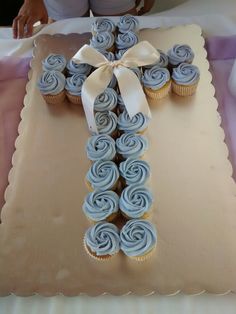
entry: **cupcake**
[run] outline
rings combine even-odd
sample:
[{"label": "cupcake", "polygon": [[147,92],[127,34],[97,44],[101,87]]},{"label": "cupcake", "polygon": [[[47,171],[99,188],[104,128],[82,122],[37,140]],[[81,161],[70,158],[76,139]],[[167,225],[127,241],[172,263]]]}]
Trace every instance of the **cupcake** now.
[{"label": "cupcake", "polygon": [[112,78],[108,86],[106,87],[111,88],[114,90],[116,90],[117,86],[117,80],[114,74],[113,73]]},{"label": "cupcake", "polygon": [[95,22],[92,23],[92,27],[91,31],[93,35],[98,34],[96,33],[107,32],[105,31],[110,32],[114,34],[116,30],[116,28],[115,23],[111,20],[107,18],[100,17],[96,19]]},{"label": "cupcake", "polygon": [[69,60],[66,67],[68,75],[71,76],[75,74],[80,74],[88,76],[91,72],[92,70],[92,66],[88,64],[84,63],[78,63],[74,62],[71,58],[71,60]]},{"label": "cupcake", "polygon": [[157,240],[157,234],[156,229],[153,224],[146,220],[139,219],[135,219],[127,222],[121,230],[120,235],[120,242],[121,249],[125,255],[129,257],[138,261],[143,261],[152,255],[156,246]]},{"label": "cupcake", "polygon": [[66,88],[66,93],[67,97],[71,103],[78,104],[82,104],[81,96],[81,92],[82,86],[87,77],[88,76],[81,74],[77,73],[67,78],[66,81],[65,90]]},{"label": "cupcake", "polygon": [[149,122],[149,118],[142,113],[140,112],[136,114],[133,118],[130,118],[128,113],[125,109],[118,117],[117,127],[119,131],[121,131],[125,133],[144,133],[147,128]]},{"label": "cupcake", "polygon": [[44,71],[53,71],[51,70],[62,72],[65,70],[66,64],[66,60],[64,56],[59,54],[49,54],[42,62],[42,66]]},{"label": "cupcake", "polygon": [[97,112],[95,115],[95,120],[99,134],[105,134],[109,135],[114,138],[117,136],[117,117],[115,113],[110,111],[107,111],[103,112]]},{"label": "cupcake", "polygon": [[133,31],[132,32],[138,33],[139,29],[139,22],[137,18],[129,14],[126,14],[128,15],[121,16],[119,21],[117,25],[118,29],[120,33],[125,33],[129,31]]},{"label": "cupcake", "polygon": [[120,241],[119,230],[114,224],[106,222],[99,222],[88,229],[85,234],[84,241],[84,246],[87,253],[92,257],[98,260],[104,260],[108,259],[118,253],[120,249]]},{"label": "cupcake", "polygon": [[171,85],[170,75],[169,71],[165,68],[161,68],[158,66],[153,66],[152,68],[148,69],[145,70],[142,79],[144,90],[147,96],[152,99],[161,99],[167,95],[168,95]]},{"label": "cupcake", "polygon": [[93,39],[90,39],[90,46],[100,51],[100,50],[104,50],[114,52],[115,47],[114,44],[114,35],[110,32],[100,32],[102,33],[98,33],[91,38]]},{"label": "cupcake", "polygon": [[98,51],[105,56],[108,61],[115,61],[115,56],[113,52],[107,51],[101,50],[103,51]]},{"label": "cupcake", "polygon": [[102,134],[100,135],[96,135],[92,136],[88,139],[86,147],[87,155],[88,159],[92,161],[95,161],[103,159],[104,160],[114,160],[116,155],[116,151],[115,142],[113,138],[106,134]]},{"label": "cupcake", "polygon": [[190,46],[186,45],[174,45],[167,53],[169,61],[171,68],[177,67],[180,63],[192,63],[192,62],[194,58],[194,54]]},{"label": "cupcake", "polygon": [[104,92],[97,96],[94,103],[94,110],[97,112],[111,111],[115,111],[116,110],[117,102],[117,94],[115,90],[111,88],[106,88]]},{"label": "cupcake", "polygon": [[125,217],[129,219],[140,218],[146,219],[149,215],[153,202],[153,198],[151,193],[149,189],[143,185],[139,184],[133,184],[135,185],[130,185],[125,188],[122,192],[121,197],[120,195],[119,206],[121,211],[124,216]]},{"label": "cupcake", "polygon": [[110,190],[114,190],[117,188],[119,177],[119,171],[116,164],[112,161],[106,161],[100,160],[95,162],[94,162],[87,173],[86,178],[86,182],[89,189],[90,190],[97,190],[101,191]]},{"label": "cupcake", "polygon": [[95,191],[88,194],[87,195],[84,201],[83,206],[83,211],[87,218],[92,221],[94,222],[105,221],[110,221],[114,220],[117,216],[119,207],[119,198],[117,194],[113,191]]},{"label": "cupcake", "polygon": [[65,98],[65,77],[61,72],[57,71],[47,71],[43,72],[37,84],[40,91],[45,100],[48,104],[57,104],[63,102]]},{"label": "cupcake", "polygon": [[142,185],[146,183],[150,176],[150,167],[148,163],[146,161],[138,159],[133,158],[129,158],[119,164],[119,168],[120,174],[123,179],[125,183],[125,185],[132,185],[142,184]]},{"label": "cupcake", "polygon": [[115,42],[117,50],[123,50],[128,49],[132,47],[138,43],[138,37],[134,32],[130,31],[127,32],[122,34],[118,34],[118,35]]},{"label": "cupcake", "polygon": [[162,50],[158,49],[156,50],[159,52],[160,56],[160,58],[158,62],[154,64],[144,66],[143,69],[143,70],[152,68],[154,65],[157,66],[161,67],[162,68],[167,68],[168,66],[169,60],[168,62],[168,57]]},{"label": "cupcake", "polygon": [[126,134],[122,134],[116,141],[116,146],[118,155],[119,154],[124,158],[128,158],[130,157],[135,158],[139,158],[143,157],[148,148],[148,142],[147,138],[141,135],[132,133],[124,133]]},{"label": "cupcake", "polygon": [[178,67],[173,69],[172,78],[172,89],[174,93],[180,96],[189,96],[193,95],[196,91],[200,76],[200,72],[197,66],[191,64],[185,63],[181,63]]}]

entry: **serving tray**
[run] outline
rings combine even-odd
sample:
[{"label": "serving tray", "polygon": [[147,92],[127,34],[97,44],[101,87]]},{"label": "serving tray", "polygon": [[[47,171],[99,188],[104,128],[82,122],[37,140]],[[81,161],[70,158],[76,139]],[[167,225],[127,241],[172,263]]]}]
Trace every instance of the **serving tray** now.
[{"label": "serving tray", "polygon": [[84,197],[87,193],[84,178],[90,164],[87,159],[84,147],[89,135],[85,118],[82,108],[65,102],[54,106],[48,106],[37,89],[36,82],[41,72],[41,60],[51,52],[64,54],[69,59],[88,39],[90,34],[42,35],[37,38],[29,78],[16,147],[13,159],[13,167],[9,175],[9,185],[5,194],[6,202],[1,212],[0,239],[0,294],[30,295],[37,293],[44,295],[54,295],[60,293],[67,295],[78,295],[82,293],[90,295],[100,295],[104,293],[119,295],[130,293],[144,295],[152,293],[171,294],[181,291],[192,294],[208,291],[214,293],[223,293],[236,290],[236,185],[232,178],[232,168],[228,158],[228,150],[224,142],[224,133],[220,125],[220,117],[217,111],[217,102],[215,98],[201,30],[196,24],[165,29],[145,29],[140,32],[141,39],[147,40],[156,47],[166,51],[176,43],[190,44],[195,53],[194,63],[200,68],[201,77],[196,95],[184,98],[171,94],[160,102],[149,102],[153,117],[147,132],[150,145],[146,158],[150,163],[152,171],[152,189],[155,197],[153,213],[151,219],[156,225],[158,232],[158,242],[157,249],[153,257],[142,263],[135,262],[120,254],[105,262],[98,262],[87,255],[83,247],[84,232],[90,226],[81,209]]}]

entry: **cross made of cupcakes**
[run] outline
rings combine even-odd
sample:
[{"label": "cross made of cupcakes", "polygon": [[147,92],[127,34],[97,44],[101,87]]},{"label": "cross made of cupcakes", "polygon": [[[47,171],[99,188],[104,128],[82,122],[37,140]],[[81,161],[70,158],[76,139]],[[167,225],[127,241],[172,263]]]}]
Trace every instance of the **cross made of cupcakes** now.
[{"label": "cross made of cupcakes", "polygon": [[[92,164],[86,176],[86,184],[91,191],[84,199],[83,210],[87,218],[95,224],[86,231],[84,239],[84,246],[89,255],[99,260],[107,259],[121,251],[128,257],[141,261],[150,256],[156,246],[157,236],[155,226],[147,220],[153,205],[153,198],[150,190],[146,185],[150,176],[150,166],[143,158],[148,148],[148,140],[143,134],[148,126],[149,118],[140,112],[131,119],[126,110],[114,75],[106,90],[96,98],[94,105],[95,119],[99,135],[93,134],[88,140],[86,148],[88,158]],[[192,49],[187,45],[175,45],[166,54],[157,48],[161,58],[157,64],[132,69],[139,79],[147,96],[152,99],[161,99],[167,95],[171,89],[175,93],[181,96],[188,96],[193,94],[196,90],[199,79],[199,71],[197,67],[191,64],[194,57]],[[43,72],[38,82],[38,86],[47,103],[56,104],[66,99],[75,104],[81,105],[81,89],[84,82],[94,69],[91,65],[75,63],[72,59],[67,62],[63,55],[51,54],[42,62]],[[110,61],[119,60],[127,50],[138,43],[139,22],[135,17],[127,15],[120,18],[117,26],[108,18],[98,18],[92,25],[92,38],[89,44],[99,51]],[[114,222],[119,214],[126,218],[126,222],[120,231]]]}]

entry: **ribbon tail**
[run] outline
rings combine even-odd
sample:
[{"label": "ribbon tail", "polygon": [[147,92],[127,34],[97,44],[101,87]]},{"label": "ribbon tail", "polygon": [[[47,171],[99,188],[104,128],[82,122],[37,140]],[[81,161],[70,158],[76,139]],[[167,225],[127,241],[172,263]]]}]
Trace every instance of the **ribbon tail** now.
[{"label": "ribbon tail", "polygon": [[98,134],[98,132],[95,120],[94,111],[94,102],[97,96],[101,94],[103,92],[110,82],[112,78],[113,72],[112,67],[108,65],[104,65],[93,72],[85,81],[82,87],[81,95],[82,99],[83,106],[89,129],[92,132]]},{"label": "ribbon tail", "polygon": [[131,119],[136,114],[141,111],[145,115],[151,118],[151,112],[145,95],[140,82],[138,78],[135,73],[131,70],[123,66],[119,66],[114,69],[114,73],[117,79],[121,96],[124,102],[127,111]]}]

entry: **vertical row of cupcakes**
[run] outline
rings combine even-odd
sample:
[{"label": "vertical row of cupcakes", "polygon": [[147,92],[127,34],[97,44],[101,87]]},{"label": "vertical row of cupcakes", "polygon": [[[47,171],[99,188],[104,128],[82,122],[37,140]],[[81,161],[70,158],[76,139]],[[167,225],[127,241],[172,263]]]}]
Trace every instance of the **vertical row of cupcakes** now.
[{"label": "vertical row of cupcakes", "polygon": [[[144,186],[150,175],[150,168],[147,162],[142,159],[148,147],[147,138],[142,135],[147,128],[149,119],[141,113],[136,114],[131,120],[126,110],[117,86],[116,82],[108,87],[102,94],[97,97],[94,104],[95,118],[97,124],[99,135],[93,135],[88,139],[86,147],[87,155],[92,164],[86,175],[86,184],[91,191],[86,195],[83,205],[83,210],[88,219],[95,224],[86,231],[84,241],[85,248],[89,255],[100,260],[108,259],[121,249],[126,255],[137,260],[145,260],[156,245],[156,229],[150,222],[145,220],[152,204],[152,196],[148,188]],[[123,16],[116,27],[110,20],[102,18],[97,19],[92,26],[92,38],[90,44],[101,52],[111,61],[121,57],[129,48],[138,42],[138,20],[131,16]],[[130,220],[126,222],[122,229],[118,229],[114,222],[119,213]],[[108,36],[105,32],[110,32],[114,37],[114,42],[116,49],[115,55],[112,53],[109,39],[109,45],[104,44]],[[139,68],[132,69],[139,79],[141,79],[141,72]]]}]

